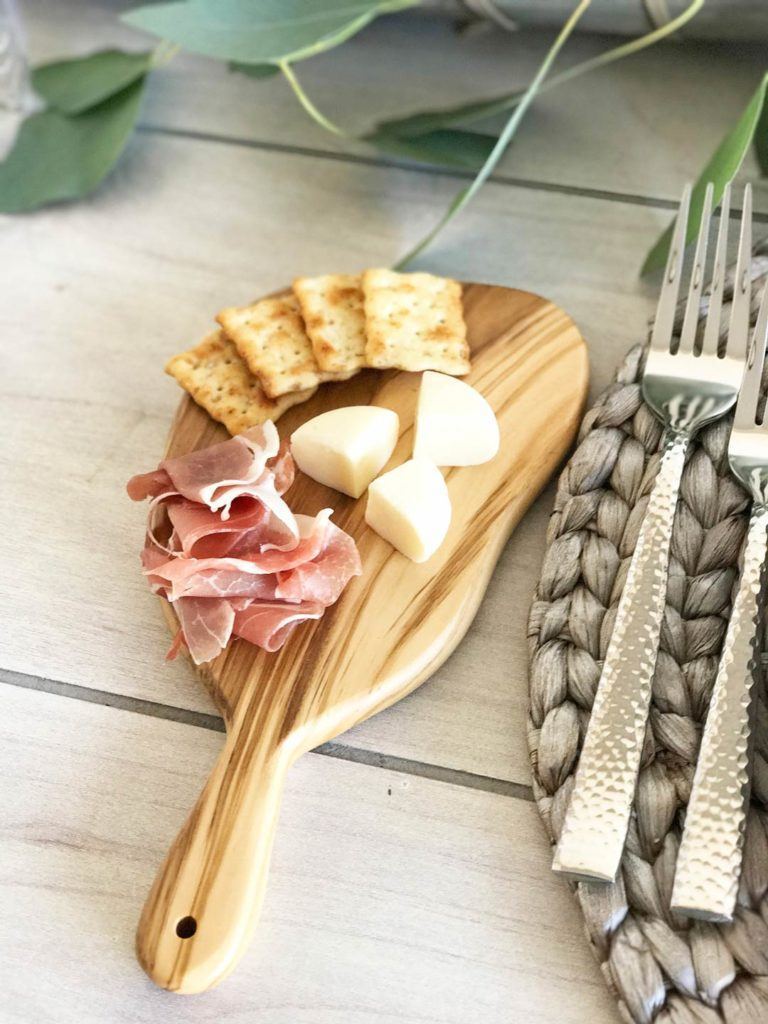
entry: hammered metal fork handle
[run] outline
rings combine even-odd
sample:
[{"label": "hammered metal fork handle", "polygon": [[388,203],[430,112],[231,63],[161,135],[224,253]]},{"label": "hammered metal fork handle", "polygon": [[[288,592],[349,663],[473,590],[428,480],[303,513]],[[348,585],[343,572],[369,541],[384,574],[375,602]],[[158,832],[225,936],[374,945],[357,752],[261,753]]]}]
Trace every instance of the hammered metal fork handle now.
[{"label": "hammered metal fork handle", "polygon": [[682,914],[718,921],[730,921],[734,912],[741,868],[749,784],[749,772],[752,694],[757,662],[757,645],[762,605],[761,598],[765,576],[764,566],[768,549],[768,508],[757,504],[752,510],[744,551],[742,572],[723,648],[701,745],[678,858],[671,907]]},{"label": "hammered metal fork handle", "polygon": [[572,877],[611,882],[616,877],[626,836],[643,745],[666,596],[669,551],[673,523],[689,435],[669,428],[664,435],[660,466],[643,521],[616,616],[572,792],[552,869]]}]

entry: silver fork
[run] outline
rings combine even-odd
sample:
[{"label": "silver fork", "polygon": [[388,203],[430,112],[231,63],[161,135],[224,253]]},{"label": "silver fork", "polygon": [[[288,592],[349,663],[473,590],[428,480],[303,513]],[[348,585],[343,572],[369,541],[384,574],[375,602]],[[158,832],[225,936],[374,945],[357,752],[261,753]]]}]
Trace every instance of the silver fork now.
[{"label": "silver fork", "polygon": [[768,287],[765,287],[728,446],[729,463],[734,475],[751,496],[753,503],[742,559],[742,570],[724,643],[701,745],[677,863],[671,903],[673,910],[688,916],[717,921],[731,921],[735,908],[741,868],[748,799],[752,695],[757,667],[757,648],[768,545],[768,423],[759,406],[768,331]]},{"label": "silver fork", "polygon": [[684,261],[686,228],[691,195],[690,185],[684,190],[667,264],[642,383],[643,398],[665,425],[660,462],[619,605],[552,870],[576,878],[610,882],[616,877],[627,832],[643,744],[665,602],[669,552],[673,521],[687,448],[696,431],[730,411],[736,400],[746,358],[750,291],[748,265],[751,243],[751,193],[745,188],[736,281],[726,352],[718,353],[725,276],[730,187],[724,192],[707,320],[700,352],[696,340],[714,188],[707,186],[679,346],[673,343],[673,324]]}]

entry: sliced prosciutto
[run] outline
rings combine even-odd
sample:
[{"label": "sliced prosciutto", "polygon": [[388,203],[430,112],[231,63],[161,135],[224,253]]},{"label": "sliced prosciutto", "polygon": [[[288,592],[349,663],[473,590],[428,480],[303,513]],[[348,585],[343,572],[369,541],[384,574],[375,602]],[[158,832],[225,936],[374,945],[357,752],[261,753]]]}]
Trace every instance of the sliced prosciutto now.
[{"label": "sliced prosciutto", "polygon": [[234,616],[234,634],[270,652],[276,651],[283,645],[295,626],[309,619],[320,619],[326,607],[320,602],[304,602],[293,605],[278,601],[272,602],[256,602]]},{"label": "sliced prosciutto", "polygon": [[[194,557],[184,554],[183,538],[175,530],[182,551],[160,563],[154,561],[145,571],[151,586],[167,590],[169,599],[176,600],[182,597],[243,597],[280,596],[293,602],[300,602],[307,596],[303,592],[296,595],[276,595],[276,589],[284,575],[327,561],[327,548],[334,545],[336,527],[329,523],[330,509],[325,509],[315,517],[297,516],[298,540],[290,550],[270,546],[268,529],[264,526],[260,545],[256,539],[257,529],[248,526],[238,542],[230,532],[223,535],[229,540],[229,553],[211,557]],[[210,535],[192,545],[192,551],[212,539]],[[329,589],[318,581],[317,590],[328,594]],[[325,606],[335,602],[339,595],[324,602]],[[317,596],[310,590],[309,600]],[[168,512],[173,522],[172,506]],[[332,567],[329,563],[327,573],[331,573]]]},{"label": "sliced prosciutto", "polygon": [[156,470],[135,476],[127,483],[128,495],[134,500],[152,499],[152,506],[179,496],[206,507],[212,512],[219,513],[222,522],[229,519],[232,505],[238,498],[249,497],[259,500],[282,528],[284,544],[297,535],[295,518],[281,496],[293,481],[293,464],[289,451],[280,451],[279,436],[273,423],[268,421],[231,439],[185,455],[163,460]]},{"label": "sliced prosciutto", "polygon": [[276,596],[289,602],[320,601],[325,607],[335,603],[351,577],[360,573],[359,554],[353,538],[329,521],[323,547],[313,559],[297,565],[290,569],[285,568],[277,573],[279,581],[276,590]]},{"label": "sliced prosciutto", "polygon": [[319,618],[327,607],[336,602],[350,579],[362,571],[355,540],[330,521],[332,510],[326,509],[314,516],[294,515],[282,497],[293,481],[294,469],[290,453],[280,445],[275,425],[269,422],[228,440],[182,457],[163,460],[156,470],[133,477],[126,487],[132,500],[150,499],[148,531],[140,562],[152,590],[173,604],[181,627],[168,655],[172,659],[184,645],[197,665],[212,660],[222,651],[233,634],[268,651],[279,650],[298,623]]},{"label": "sliced prosciutto", "polygon": [[182,640],[186,645],[194,662],[198,664],[209,661],[216,657],[226,645],[231,635],[236,613],[230,603],[223,599],[212,599],[183,598],[173,604],[179,620],[180,629],[168,653],[169,660],[175,658]]}]

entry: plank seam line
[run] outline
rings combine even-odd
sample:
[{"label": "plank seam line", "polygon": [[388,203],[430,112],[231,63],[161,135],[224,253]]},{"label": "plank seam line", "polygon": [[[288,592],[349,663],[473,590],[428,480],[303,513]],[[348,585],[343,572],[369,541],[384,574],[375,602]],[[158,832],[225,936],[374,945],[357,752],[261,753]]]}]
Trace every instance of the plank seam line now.
[{"label": "plank seam line", "polygon": [[[366,166],[393,169],[469,182],[474,178],[473,172],[431,165],[424,165],[392,158],[383,158],[354,153],[319,149],[291,144],[247,139],[188,129],[177,129],[143,122],[137,126],[137,131],[147,134],[154,134],[187,140],[204,142]],[[489,179],[493,184],[530,190],[674,211],[679,208],[679,200],[579,186],[494,174]],[[753,220],[768,224],[768,213],[753,211]],[[740,217],[741,209],[732,209],[731,219]]]},{"label": "plank seam line", "polygon": [[[0,668],[0,683],[25,689],[73,699],[221,733],[225,731],[223,719],[218,716],[153,701]],[[332,740],[314,749],[312,753],[332,758],[461,787],[532,802],[533,796],[531,787],[515,782],[355,747]]]}]

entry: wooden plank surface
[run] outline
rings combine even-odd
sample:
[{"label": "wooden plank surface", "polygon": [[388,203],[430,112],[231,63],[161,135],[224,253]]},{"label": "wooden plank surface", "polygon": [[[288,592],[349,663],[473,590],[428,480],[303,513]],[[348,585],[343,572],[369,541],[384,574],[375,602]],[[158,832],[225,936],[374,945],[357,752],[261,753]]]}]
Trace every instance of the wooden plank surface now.
[{"label": "wooden plank surface", "polygon": [[[684,182],[699,172],[726,131],[732,127],[765,71],[764,46],[664,43],[540,97],[500,169],[500,174],[558,187],[627,193],[640,197],[677,199]],[[449,19],[418,11],[382,19],[342,47],[296,67],[303,84],[321,110],[353,133],[365,132],[377,120],[500,94],[526,85],[551,42],[553,32],[507,33],[491,27],[460,34]],[[244,141],[381,157],[361,144],[342,144],[308,119],[281,78],[255,82],[229,72],[221,63],[183,54],[154,77],[141,119],[145,126],[211,134]],[[40,61],[109,45],[142,46],[150,38],[120,24],[115,14],[131,4],[101,0],[41,0],[23,9],[33,59]],[[575,36],[569,42],[557,68],[585,61],[622,41],[611,37]],[[759,185],[757,207],[768,211],[768,187]],[[756,177],[756,165],[750,153],[743,174]]]},{"label": "wooden plank surface", "polygon": [[218,989],[201,997],[181,998],[152,987],[133,957],[133,935],[140,905],[159,860],[193,800],[222,739],[209,731],[2,685],[1,765],[3,834],[0,838],[3,913],[0,917],[0,1011],[4,1024],[86,1021],[90,1024],[260,1021],[264,1024],[342,1024],[506,1022],[513,1018],[536,1024],[612,1024],[614,1009],[582,936],[577,910],[564,884],[549,874],[546,841],[533,804],[308,754],[289,776],[260,932],[237,972]]},{"label": "wooden plank surface", "polygon": [[[144,511],[126,500],[122,486],[130,474],[156,464],[179,391],[160,370],[166,357],[204,334],[216,309],[280,286],[297,273],[387,263],[403,245],[405,234],[431,222],[452,193],[453,183],[403,171],[318,162],[220,144],[152,137],[131,148],[113,184],[89,202],[1,221],[0,251],[9,301],[0,307],[0,325],[7,344],[0,423],[8,441],[0,457],[15,495],[0,542],[5,572],[0,583],[0,612],[7,627],[0,636],[0,667],[208,712],[210,701],[186,664],[164,665],[165,628],[136,566]],[[573,316],[592,349],[593,391],[606,383],[623,351],[643,333],[650,299],[635,277],[636,257],[666,219],[662,211],[586,198],[544,194],[491,185],[424,266],[467,279],[496,281],[547,294]],[[525,620],[540,561],[548,502],[545,498],[522,524],[502,559],[476,624],[457,653],[419,694],[354,731],[348,741],[374,750],[521,782],[528,778],[523,722],[527,700]],[[41,489],[41,466],[55,483],[55,501],[46,500]]]},{"label": "wooden plank surface", "polygon": [[[578,914],[563,884],[549,874],[547,845],[533,805],[510,796],[528,782],[524,729],[527,688],[525,621],[541,558],[552,490],[538,501],[508,544],[473,628],[454,656],[413,696],[342,737],[332,758],[308,754],[291,775],[260,939],[228,985],[199,1000],[178,1000],[149,986],[132,957],[133,928],[156,867],[198,792],[222,739],[212,731],[152,716],[195,719],[213,708],[187,664],[163,665],[166,629],[136,567],[144,513],[122,496],[124,479],[158,458],[178,392],[160,370],[164,357],[205,333],[214,310],[286,283],[295,274],[390,263],[435,222],[459,184],[454,176],[386,167],[388,160],[358,146],[341,147],[307,120],[282,80],[254,83],[200,58],[181,56],[152,79],[137,135],[114,176],[91,201],[0,221],[0,259],[3,269],[0,481],[8,498],[0,541],[0,669],[18,673],[17,682],[135,708],[143,715],[3,685],[2,849],[4,909],[0,925],[0,1016],[4,1022],[264,1021],[268,1024],[354,1024],[524,1020],[542,1024],[610,1024],[616,1013],[584,943]],[[654,290],[635,276],[644,252],[669,218],[668,206],[741,111],[765,66],[759,49],[666,45],[539,99],[493,184],[420,263],[427,270],[539,291],[571,312],[590,343],[594,393],[607,382],[624,350],[642,336]],[[483,33],[460,37],[444,21],[418,14],[384,19],[338,50],[299,67],[303,83],[322,109],[356,131],[376,118],[514,88],[527,80],[552,35]],[[22,7],[34,60],[142,41],[114,20],[123,0],[40,0]],[[570,42],[563,64],[591,57],[613,41],[581,37]],[[757,208],[768,210],[764,184]]]}]

